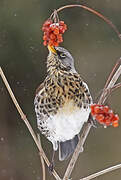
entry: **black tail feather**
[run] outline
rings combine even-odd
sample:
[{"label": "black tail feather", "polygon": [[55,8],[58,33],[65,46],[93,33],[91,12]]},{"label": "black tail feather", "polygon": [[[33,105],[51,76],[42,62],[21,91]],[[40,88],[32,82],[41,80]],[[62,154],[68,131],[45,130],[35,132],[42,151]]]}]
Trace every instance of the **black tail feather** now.
[{"label": "black tail feather", "polygon": [[60,142],[59,145],[59,160],[62,161],[68,158],[74,151],[78,143],[79,139],[78,135],[76,135],[73,139],[65,141],[66,142]]}]

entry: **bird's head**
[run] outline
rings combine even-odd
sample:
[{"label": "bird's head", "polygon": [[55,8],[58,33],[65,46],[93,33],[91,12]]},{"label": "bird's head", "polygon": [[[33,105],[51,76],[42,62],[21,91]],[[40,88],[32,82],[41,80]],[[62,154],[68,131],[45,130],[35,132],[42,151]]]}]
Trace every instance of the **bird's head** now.
[{"label": "bird's head", "polygon": [[49,53],[47,61],[47,66],[48,72],[55,70],[62,70],[70,72],[76,72],[75,69],[74,64],[74,60],[71,54],[64,48],[60,47],[48,46]]}]

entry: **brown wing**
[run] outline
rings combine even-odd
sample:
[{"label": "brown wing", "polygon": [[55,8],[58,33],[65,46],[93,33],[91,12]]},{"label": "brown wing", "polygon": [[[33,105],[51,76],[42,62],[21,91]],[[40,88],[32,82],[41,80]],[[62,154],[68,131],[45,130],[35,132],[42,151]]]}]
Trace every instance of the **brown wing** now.
[{"label": "brown wing", "polygon": [[43,83],[37,88],[36,93],[36,95],[34,101],[35,109],[37,120],[37,125],[42,134],[46,135],[44,136],[49,136],[48,133],[48,128],[46,122],[46,121],[48,118],[47,112],[45,110],[45,104],[43,99],[44,91],[44,83]]}]

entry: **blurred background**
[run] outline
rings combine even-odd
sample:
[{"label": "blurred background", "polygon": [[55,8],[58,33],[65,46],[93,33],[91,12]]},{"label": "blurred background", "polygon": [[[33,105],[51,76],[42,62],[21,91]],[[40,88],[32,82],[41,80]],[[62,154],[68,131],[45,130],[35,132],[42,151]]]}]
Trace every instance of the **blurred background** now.
[{"label": "blurred background", "polygon": [[[76,3],[77,4],[84,4],[100,12],[111,20],[121,32],[121,0],[86,0],[88,1],[80,0],[63,0],[59,1],[41,0],[0,0],[0,65],[3,69],[12,88],[24,112],[27,116],[32,126],[37,134],[38,130],[36,124],[36,120],[33,101],[34,101],[35,90],[39,84],[43,81],[46,76],[46,60],[48,53],[47,48],[43,46],[41,28],[44,21],[49,17],[53,10],[64,5]],[[75,64],[76,68],[83,78],[88,84],[93,97],[96,99],[99,95],[109,74],[117,60],[121,55],[121,43],[113,29],[101,19],[93,14],[86,11],[80,8],[74,8],[72,9],[67,9],[59,13],[59,17],[68,25],[68,30],[64,35],[64,42],[62,45],[70,51],[75,59]],[[4,85],[0,77],[0,161],[0,180],[42,180],[42,173],[40,160],[38,154],[38,150],[28,130],[22,121],[15,107],[12,102]],[[77,180],[82,177],[86,176],[90,174],[121,162],[121,125],[117,128],[110,127],[106,129],[102,127],[92,128],[86,141],[84,148],[84,152],[80,155],[72,175],[73,180]],[[108,103],[121,118],[121,88],[113,93]],[[61,177],[64,173],[69,161],[59,162],[58,159],[58,153],[56,153],[55,168],[59,173]],[[112,172],[98,178],[100,180],[121,180],[121,170],[116,171]],[[52,148],[51,144],[41,135],[42,145],[49,159],[51,158],[52,152]],[[55,179],[47,171],[47,179],[51,180]]]}]

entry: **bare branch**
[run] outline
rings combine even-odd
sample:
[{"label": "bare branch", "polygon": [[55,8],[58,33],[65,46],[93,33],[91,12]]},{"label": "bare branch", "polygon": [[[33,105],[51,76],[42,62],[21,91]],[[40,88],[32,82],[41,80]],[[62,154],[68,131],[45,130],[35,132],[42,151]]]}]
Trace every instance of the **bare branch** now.
[{"label": "bare branch", "polygon": [[112,88],[108,89],[105,89],[106,93],[106,100],[110,97],[112,92],[117,89],[121,87],[121,83],[119,83],[115,84]]},{"label": "bare branch", "polygon": [[119,83],[118,83],[112,87],[111,92],[112,92],[117,89],[121,87],[121,82]]},{"label": "bare branch", "polygon": [[[106,98],[108,91],[108,90],[112,89],[118,79],[121,74],[121,64],[115,73],[110,81],[109,83],[108,81],[108,85],[106,81],[107,87],[108,88],[104,89],[104,90],[100,97],[99,102],[97,103],[102,104],[104,104],[105,101],[107,97]],[[112,69],[114,70],[110,73],[113,74],[111,73],[115,70],[114,69],[116,66]]]},{"label": "bare branch", "polygon": [[81,179],[79,180],[90,180],[95,178],[104,174],[118,169],[121,168],[121,164],[120,164],[113,166],[98,172],[88,176]]},{"label": "bare branch", "polygon": [[107,87],[108,88],[112,88],[118,79],[121,74],[121,64],[118,69],[112,78],[110,82]]},{"label": "bare branch", "polygon": [[[35,133],[34,132],[28,120],[23,112],[16,99],[13,93],[7,80],[3,72],[1,66],[0,68],[0,74],[3,81],[9,93],[12,100],[20,115],[22,119],[26,125],[30,133],[33,138],[36,145],[43,158],[49,168],[50,163],[43,150],[40,145]],[[55,170],[54,169],[52,173],[56,180],[61,180],[61,179],[58,174],[57,174]]]},{"label": "bare branch", "polygon": [[[39,153],[42,166],[43,178],[43,180],[46,180],[45,165],[44,160],[40,152]],[[41,151],[42,151],[41,140],[40,141],[40,136],[41,135],[37,134],[38,139],[40,147],[41,147]]]},{"label": "bare branch", "polygon": [[114,74],[121,63],[121,56],[117,61],[110,74],[108,78],[104,87],[104,91],[106,89]]},{"label": "bare branch", "polygon": [[104,20],[107,24],[111,26],[118,36],[121,41],[121,35],[116,26],[107,18],[100,13],[93,9],[83,5],[79,4],[73,4],[71,5],[66,5],[58,9],[57,8],[57,12],[59,12],[67,8],[71,8],[78,7],[82,8],[96,15]]}]

